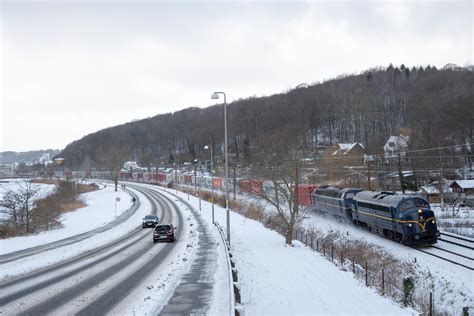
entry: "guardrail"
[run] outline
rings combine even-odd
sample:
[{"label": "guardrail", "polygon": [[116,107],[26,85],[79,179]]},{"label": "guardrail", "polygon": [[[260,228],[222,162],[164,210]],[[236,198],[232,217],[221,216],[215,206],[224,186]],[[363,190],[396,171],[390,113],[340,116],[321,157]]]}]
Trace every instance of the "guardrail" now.
[{"label": "guardrail", "polygon": [[240,288],[238,282],[238,275],[234,260],[231,252],[230,251],[230,247],[228,243],[225,239],[224,231],[223,230],[217,221],[214,223],[218,230],[222,240],[225,246],[225,250],[227,259],[229,282],[229,296],[231,307],[230,316],[233,308],[235,316],[239,316],[244,315],[243,307],[241,304],[241,299]]}]

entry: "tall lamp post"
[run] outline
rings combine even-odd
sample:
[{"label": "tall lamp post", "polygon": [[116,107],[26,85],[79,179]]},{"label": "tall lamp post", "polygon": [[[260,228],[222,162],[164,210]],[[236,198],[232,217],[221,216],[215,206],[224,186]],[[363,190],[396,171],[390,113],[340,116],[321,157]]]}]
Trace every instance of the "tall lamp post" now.
[{"label": "tall lamp post", "polygon": [[224,122],[225,144],[225,184],[226,206],[226,213],[227,235],[227,241],[230,246],[230,225],[229,202],[229,192],[228,187],[229,183],[228,178],[228,155],[227,132],[227,126],[226,103],[226,94],[223,92],[214,92],[211,97],[211,99],[219,99],[219,94],[222,94],[224,98]]},{"label": "tall lamp post", "polygon": [[210,149],[210,155],[211,173],[211,186],[212,204],[212,221],[213,225],[215,223],[214,216],[214,191],[213,172],[213,161],[212,146],[206,145],[204,147],[205,151],[206,150]]}]

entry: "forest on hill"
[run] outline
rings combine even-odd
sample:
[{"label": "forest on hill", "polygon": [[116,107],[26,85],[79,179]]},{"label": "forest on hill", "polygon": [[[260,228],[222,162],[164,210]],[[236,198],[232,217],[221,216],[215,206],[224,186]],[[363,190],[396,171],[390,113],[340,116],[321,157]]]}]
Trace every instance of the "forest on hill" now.
[{"label": "forest on hill", "polygon": [[[346,75],[320,83],[308,85],[304,84],[286,92],[264,97],[251,97],[233,102],[227,105],[229,154],[233,162],[243,165],[256,163],[259,148],[274,139],[275,135],[282,135],[281,139],[286,140],[289,156],[302,158],[317,158],[325,148],[335,144],[359,142],[365,147],[367,154],[381,154],[389,136],[403,134],[410,137],[409,149],[439,148],[456,144],[468,144],[460,151],[471,151],[469,144],[474,142],[474,68],[448,65],[440,69],[433,67],[395,67],[391,65],[367,70],[359,74]],[[135,160],[145,166],[188,162],[196,159],[200,161],[208,159],[210,153],[203,148],[211,144],[216,162],[223,161],[224,145],[224,125],[222,104],[205,108],[188,108],[177,112],[164,114],[104,129],[69,144],[59,156],[64,158],[69,168],[82,169],[98,165],[98,151],[117,144],[130,146],[130,159]]]}]

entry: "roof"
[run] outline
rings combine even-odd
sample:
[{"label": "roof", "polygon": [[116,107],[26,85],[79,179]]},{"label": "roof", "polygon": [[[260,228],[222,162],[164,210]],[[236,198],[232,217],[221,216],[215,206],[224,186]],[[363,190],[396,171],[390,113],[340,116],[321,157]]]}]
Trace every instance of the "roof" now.
[{"label": "roof", "polygon": [[346,155],[358,145],[364,150],[365,150],[365,148],[361,143],[355,142],[357,143],[339,143],[337,144],[338,148],[332,154],[332,156],[339,155]]},{"label": "roof", "polygon": [[474,180],[455,180],[451,185],[451,186],[455,183],[460,187],[463,189],[474,189]]},{"label": "roof", "polygon": [[[406,149],[408,146],[407,142],[409,138],[402,135],[399,136],[390,136],[386,143],[385,142],[384,149],[387,150],[395,150]],[[392,146],[389,144],[393,142],[395,144]]]},{"label": "roof", "polygon": [[438,188],[432,185],[425,185],[427,186],[422,186],[421,189],[428,194],[439,194],[439,192]]}]

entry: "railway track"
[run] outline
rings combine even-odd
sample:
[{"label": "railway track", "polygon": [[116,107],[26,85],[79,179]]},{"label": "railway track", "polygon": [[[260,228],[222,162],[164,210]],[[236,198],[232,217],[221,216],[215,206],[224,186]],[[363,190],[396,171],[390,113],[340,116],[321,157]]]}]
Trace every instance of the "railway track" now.
[{"label": "railway track", "polygon": [[452,234],[444,233],[440,232],[440,236],[438,240],[443,242],[452,244],[457,246],[466,248],[472,250],[474,250],[474,240],[471,239],[463,236],[460,236]]},{"label": "railway track", "polygon": [[429,255],[473,271],[474,269],[474,240],[466,237],[454,235],[455,234],[440,233],[440,237],[438,239],[438,244],[425,248],[416,248],[420,251]]}]

